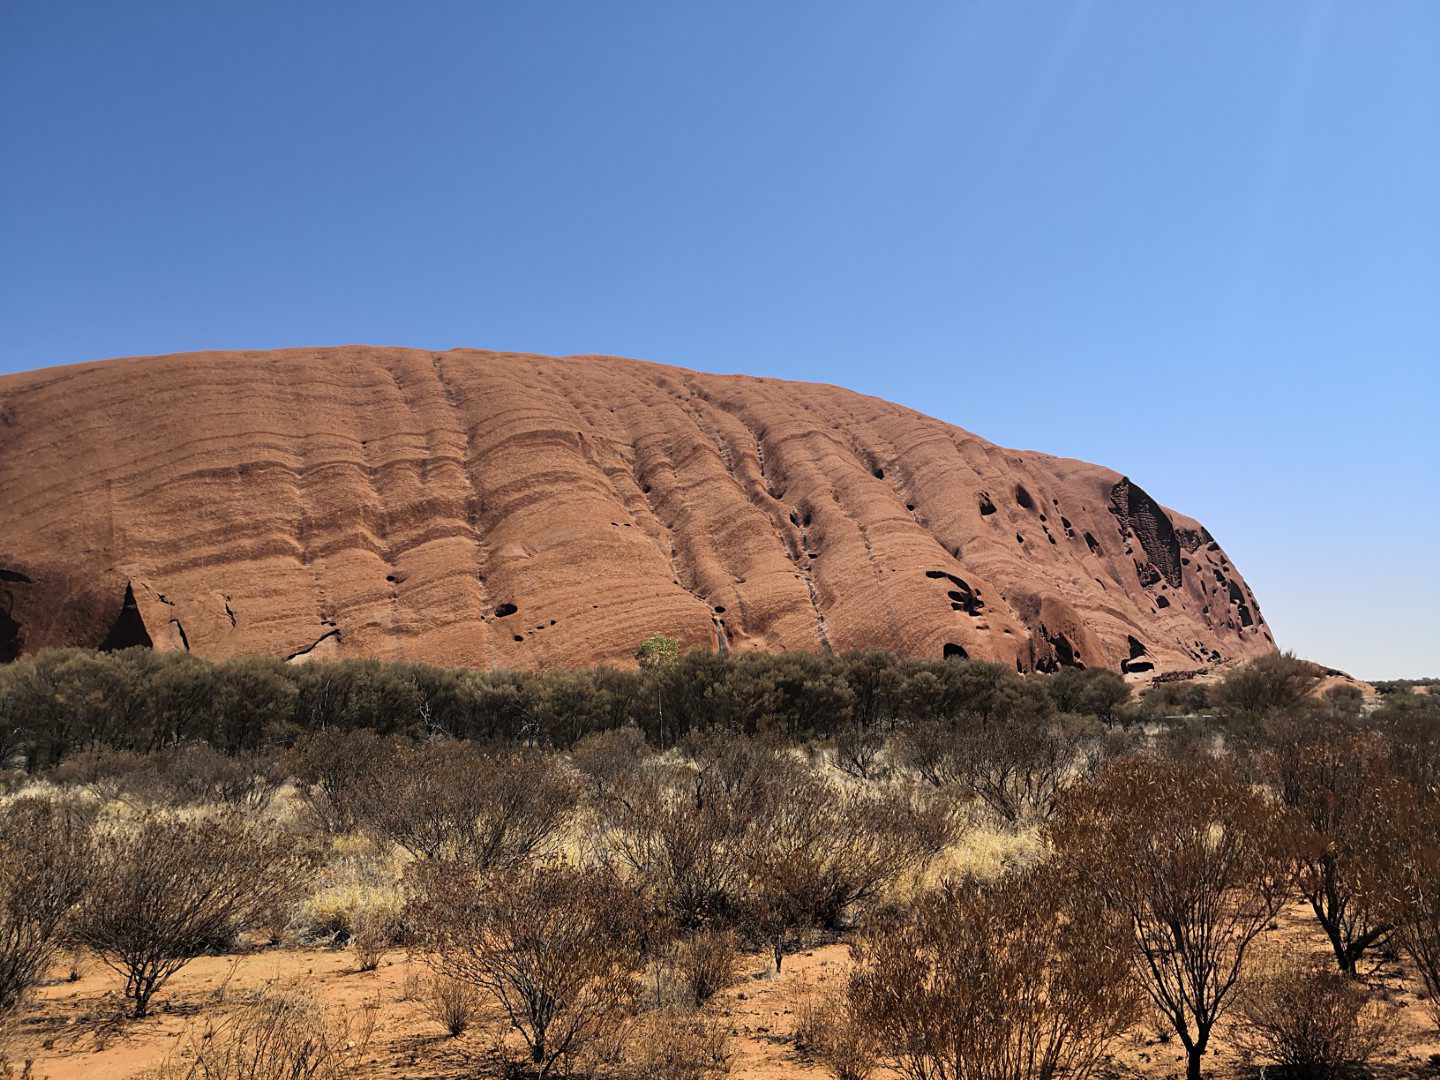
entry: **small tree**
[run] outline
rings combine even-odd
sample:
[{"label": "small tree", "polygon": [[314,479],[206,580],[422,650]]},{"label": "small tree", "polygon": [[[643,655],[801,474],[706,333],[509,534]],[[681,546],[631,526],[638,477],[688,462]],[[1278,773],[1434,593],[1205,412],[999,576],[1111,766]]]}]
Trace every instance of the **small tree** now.
[{"label": "small tree", "polygon": [[531,1063],[542,1077],[596,1039],[614,1032],[637,989],[634,976],[639,967],[634,898],[608,870],[576,868],[559,864],[535,865],[507,873],[484,876],[465,864],[436,861],[417,866],[409,919],[437,972],[473,985],[494,998],[527,1045]]},{"label": "small tree", "polygon": [[1136,1021],[1140,999],[1129,976],[1124,928],[1096,903],[1070,904],[1079,895],[1050,868],[1010,876],[991,886],[972,882],[945,886],[922,900],[911,918],[882,924],[863,934],[855,946],[856,968],[848,987],[851,1021],[869,1029],[875,1044],[889,1050],[901,1075],[913,1080],[1046,1080],[1059,1074],[1082,1080],[1091,1073],[1108,1043]]},{"label": "small tree", "polygon": [[1306,700],[1322,677],[1318,665],[1296,657],[1291,651],[1264,655],[1248,661],[1225,674],[1215,691],[1216,704],[1233,711],[1254,714],[1277,712],[1295,708]]},{"label": "small tree", "polygon": [[145,1017],[152,995],[193,958],[232,942],[239,934],[262,925],[284,904],[296,898],[305,884],[312,861],[292,836],[254,823],[238,812],[230,811],[195,819],[148,815],[131,825],[116,824],[96,834],[93,882],[75,911],[70,939],[94,951],[102,961],[126,977],[125,994],[133,1003],[133,1017]]},{"label": "small tree", "polygon": [[1197,1080],[1214,1026],[1229,1004],[1249,946],[1272,921],[1291,882],[1290,841],[1281,810],[1213,764],[1183,765],[1133,758],[1116,761],[1094,781],[1063,796],[1059,812],[1046,827],[1049,840],[1070,871],[1113,912],[1129,923],[1133,966],[1148,995],[1175,1030],[1187,1052],[1187,1077]]},{"label": "small tree", "polygon": [[1394,828],[1394,777],[1386,762],[1384,750],[1373,736],[1304,737],[1287,726],[1263,760],[1263,771],[1285,804],[1294,810],[1300,827],[1296,854],[1299,886],[1327,937],[1341,972],[1355,977],[1358,962],[1368,949],[1384,943],[1392,929],[1391,922],[1364,885],[1372,868],[1389,856]]}]

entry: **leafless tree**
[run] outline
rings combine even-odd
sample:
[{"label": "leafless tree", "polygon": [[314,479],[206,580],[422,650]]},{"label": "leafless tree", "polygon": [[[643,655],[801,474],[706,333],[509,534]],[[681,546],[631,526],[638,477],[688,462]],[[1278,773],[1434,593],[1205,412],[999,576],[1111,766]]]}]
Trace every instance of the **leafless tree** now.
[{"label": "leafless tree", "polygon": [[180,818],[150,814],[133,823],[115,823],[97,831],[92,884],[76,908],[68,937],[73,943],[93,950],[101,960],[125,977],[125,994],[133,1003],[133,1016],[145,1017],[152,995],[193,958],[232,942],[237,935],[260,926],[304,887],[312,861],[293,836],[256,823],[234,810],[195,818]]},{"label": "leafless tree", "polygon": [[594,1040],[615,1030],[636,992],[635,973],[638,969],[633,895],[605,868],[582,869],[553,863],[528,866],[507,872],[482,876],[469,864],[437,860],[416,867],[413,900],[408,919],[438,972],[476,987],[496,1000],[529,1049],[531,1065],[543,1078]]},{"label": "leafless tree", "polygon": [[1047,827],[1048,838],[1069,871],[1129,925],[1134,968],[1154,1004],[1174,1028],[1186,1050],[1188,1080],[1198,1080],[1214,1026],[1229,1005],[1248,948],[1272,921],[1292,883],[1290,834],[1281,809],[1213,763],[1184,765],[1129,757],[1113,763],[1096,780],[1063,796],[1060,809]]}]

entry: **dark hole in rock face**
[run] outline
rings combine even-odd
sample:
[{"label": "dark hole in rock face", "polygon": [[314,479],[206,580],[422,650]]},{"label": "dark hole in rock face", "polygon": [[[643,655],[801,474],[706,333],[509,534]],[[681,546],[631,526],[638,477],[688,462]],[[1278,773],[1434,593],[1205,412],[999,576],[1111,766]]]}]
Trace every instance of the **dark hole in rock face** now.
[{"label": "dark hole in rock face", "polygon": [[1016,534],[1016,539],[1018,543],[1022,544],[1025,542],[1022,534],[1018,532]]},{"label": "dark hole in rock face", "polygon": [[1132,635],[1127,635],[1127,642],[1129,653],[1129,658],[1134,659],[1146,654],[1146,649],[1145,645]]},{"label": "dark hole in rock face", "polygon": [[515,642],[523,642],[524,639],[522,635],[517,634],[512,637]]},{"label": "dark hole in rock face", "polygon": [[1026,488],[1023,485],[1017,484],[1014,491],[1014,497],[1017,504],[1023,508],[1029,510],[1034,509],[1035,505],[1033,498]]},{"label": "dark hole in rock face", "polygon": [[943,648],[943,659],[968,659],[968,653],[961,645],[954,643],[946,643]]},{"label": "dark hole in rock face", "polygon": [[1167,608],[1170,606],[1170,602],[1167,597],[1162,594],[1154,597],[1156,605],[1160,608]]},{"label": "dark hole in rock face", "polygon": [[1152,587],[1161,581],[1161,573],[1151,563],[1134,560],[1138,578],[1142,586],[1147,588]]},{"label": "dark hole in rock face", "polygon": [[651,493],[652,489],[650,484],[644,484],[642,487],[642,493],[647,494]]},{"label": "dark hole in rock face", "polygon": [[876,467],[871,471],[876,479],[884,479],[885,475],[883,468]]},{"label": "dark hole in rock face", "polygon": [[1124,532],[1134,532],[1150,561],[1173,587],[1181,586],[1180,541],[1166,512],[1145,492],[1127,478],[1123,478],[1112,488],[1110,509]]},{"label": "dark hole in rock face", "polygon": [[515,614],[518,610],[517,604],[506,602],[501,604],[496,608],[494,613],[496,618],[503,618]]},{"label": "dark hole in rock face", "polygon": [[714,612],[718,614],[724,614],[726,611],[726,607],[722,605],[715,605]]},{"label": "dark hole in rock face", "polygon": [[980,495],[979,508],[982,516],[989,516],[996,513],[996,507],[987,494]]},{"label": "dark hole in rock face", "polygon": [[135,600],[132,586],[128,582],[121,610],[105,639],[97,648],[102,652],[112,652],[132,647],[153,648],[153,642],[147,630]]},{"label": "dark hole in rock face", "polygon": [[1084,538],[1090,551],[1095,554],[1102,555],[1103,553],[1098,543],[1091,533],[1087,531],[1084,534]]},{"label": "dark hole in rock face", "polygon": [[1127,674],[1132,673],[1140,673],[1150,671],[1154,669],[1154,665],[1152,661],[1141,659],[1127,660],[1122,663],[1122,671]]},{"label": "dark hole in rock face", "polygon": [[32,584],[31,579],[25,574],[18,571],[0,567],[0,582],[6,583],[27,584]]},{"label": "dark hole in rock face", "polygon": [[0,606],[0,663],[8,663],[18,659],[23,647],[23,639],[21,635],[21,624],[10,615],[10,605],[8,600]]},{"label": "dark hole in rock face", "polygon": [[907,502],[906,507],[907,511],[914,512],[916,504],[912,502]]},{"label": "dark hole in rock face", "polygon": [[1067,531],[1072,529],[1072,525],[1070,521],[1066,517],[1062,515],[1061,520],[1062,527]]}]

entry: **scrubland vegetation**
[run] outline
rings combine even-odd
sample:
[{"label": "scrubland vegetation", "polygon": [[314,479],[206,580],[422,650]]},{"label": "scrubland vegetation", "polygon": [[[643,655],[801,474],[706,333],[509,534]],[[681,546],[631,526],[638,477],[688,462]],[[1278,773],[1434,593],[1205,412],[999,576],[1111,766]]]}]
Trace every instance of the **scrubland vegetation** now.
[{"label": "scrubland vegetation", "polygon": [[[0,1077],[22,1074],[44,1016],[44,991],[76,964],[104,965],[117,1004],[107,1037],[127,1039],[168,1009],[178,974],[202,958],[307,949],[344,951],[360,980],[397,957],[409,966],[404,994],[455,1071],[416,1071],[376,1047],[376,1008],[337,1010],[295,987],[252,986],[198,1009],[149,1075],[219,1079],[388,1075],[702,1079],[731,1073],[738,1041],[727,1011],[764,979],[789,978],[795,952],[826,946],[848,956],[836,976],[810,988],[773,1050],[777,1075],[1002,1080],[1127,1073],[1167,1055],[1195,1079],[1226,1059],[1290,1077],[1351,1077],[1375,1065],[1420,1074],[1440,1021],[1440,698],[1397,683],[1376,701],[1345,691],[1314,697],[1320,671],[1287,655],[1256,660],[1213,682],[1158,682],[1137,699],[1114,673],[1069,669],[1044,677],[971,661],[903,662],[880,652],[847,657],[682,655],[652,640],[638,668],[532,675],[374,663],[203,662],[183,654],[50,652],[0,668]],[[1304,929],[1281,937],[1277,923],[1301,910]]]}]

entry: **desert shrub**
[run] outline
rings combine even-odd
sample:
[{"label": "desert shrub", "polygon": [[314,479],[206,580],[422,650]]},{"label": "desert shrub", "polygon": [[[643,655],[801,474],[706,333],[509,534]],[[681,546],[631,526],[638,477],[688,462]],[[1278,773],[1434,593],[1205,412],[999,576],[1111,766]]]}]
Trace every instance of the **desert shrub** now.
[{"label": "desert shrub", "polygon": [[1299,827],[1296,851],[1299,886],[1326,935],[1341,971],[1352,974],[1367,949],[1384,944],[1392,928],[1389,918],[1365,886],[1377,860],[1388,857],[1395,828],[1393,797],[1394,779],[1382,743],[1370,734],[1300,732],[1287,725],[1261,758],[1261,773],[1296,816]]},{"label": "desert shrub", "polygon": [[1293,1080],[1326,1080],[1361,1075],[1368,1063],[1389,1044],[1394,1022],[1390,1010],[1370,998],[1362,984],[1334,970],[1303,961],[1287,960],[1278,955],[1264,958],[1246,978],[1236,997],[1235,1039],[1247,1059]]},{"label": "desert shrub", "polygon": [[733,985],[739,977],[739,957],[735,937],[732,931],[705,929],[682,939],[675,945],[673,965],[677,978],[689,1002],[696,1008],[702,1007],[715,995]]},{"label": "desert shrub", "polygon": [[884,737],[877,729],[855,725],[842,730],[836,735],[831,763],[843,773],[856,779],[865,780],[876,778],[881,771],[879,759],[884,746]]},{"label": "desert shrub", "polygon": [[1406,782],[1393,785],[1385,797],[1393,808],[1394,827],[1389,836],[1375,845],[1374,870],[1368,887],[1373,890],[1374,900],[1394,922],[1394,939],[1415,965],[1425,987],[1427,1004],[1436,1025],[1440,1028],[1440,802]]},{"label": "desert shrub", "polygon": [[835,1080],[867,1080],[877,1069],[879,1054],[871,1028],[856,1015],[854,1003],[847,995],[831,1001],[813,994],[800,1002],[796,1010],[793,1044],[797,1052],[825,1068]]},{"label": "desert shrub", "polygon": [[299,741],[293,750],[289,764],[312,823],[325,832],[338,836],[353,832],[359,827],[360,805],[370,781],[387,764],[392,744],[370,730],[351,731],[331,728],[314,733]]},{"label": "desert shrub", "polygon": [[0,807],[0,1014],[12,1009],[44,974],[54,955],[63,924],[91,882],[91,838],[94,822],[94,808],[73,798],[52,798],[26,795]]},{"label": "desert shrub", "polygon": [[1253,714],[1284,711],[1303,704],[1321,679],[1320,667],[1287,651],[1254,658],[1227,672],[1213,691],[1216,704],[1230,711]]},{"label": "desert shrub", "polygon": [[382,905],[370,905],[362,908],[357,912],[351,936],[351,940],[356,952],[358,970],[364,972],[373,971],[377,969],[384,955],[395,943],[400,930],[400,923],[397,912]]},{"label": "desert shrub", "polygon": [[1027,1080],[1063,1074],[1082,1079],[1093,1070],[1108,1042],[1135,1022],[1139,998],[1129,976],[1122,928],[1095,904],[1069,902],[1077,893],[1049,870],[1012,875],[990,886],[971,882],[947,885],[921,900],[910,918],[886,921],[863,932],[855,946],[856,967],[848,985],[850,1019],[864,1026],[902,1075],[917,1080]]},{"label": "desert shrub", "polygon": [[232,755],[223,753],[206,744],[193,742],[158,751],[145,760],[144,766],[126,776],[120,794],[155,805],[184,806],[231,806],[258,811],[267,808],[287,777],[270,756],[252,751],[240,751]]},{"label": "desert shrub", "polygon": [[1089,756],[1100,748],[1097,735],[1075,718],[1037,719],[1015,717],[987,722],[977,717],[963,717],[949,721],[934,721],[914,726],[901,733],[897,749],[900,761],[934,787],[954,787],[981,801],[1005,822],[1013,824],[1030,817],[1046,818],[1053,810],[1056,797],[1077,770],[1087,765]]},{"label": "desert shrub", "polygon": [[600,1074],[615,1080],[717,1080],[729,1074],[731,1063],[728,1029],[722,1023],[700,1016],[682,1015],[661,1010],[646,1013],[623,1034],[616,1051]]},{"label": "desert shrub", "polygon": [[599,808],[602,842],[607,858],[626,869],[652,905],[672,916],[682,928],[694,928],[731,915],[736,901],[740,875],[736,854],[747,820],[720,776],[685,772],[658,765],[644,768],[621,780]]},{"label": "desert shrub", "polygon": [[94,951],[102,961],[125,977],[125,994],[133,1003],[133,1016],[145,1017],[151,996],[194,957],[231,944],[239,934],[263,925],[300,894],[313,862],[293,836],[255,823],[234,810],[190,819],[149,814],[132,823],[114,823],[96,832],[92,883],[75,909],[68,937],[73,943]]},{"label": "desert shrub", "polygon": [[540,1076],[547,1076],[562,1063],[621,1025],[637,989],[634,976],[639,967],[634,897],[610,872],[600,868],[582,869],[552,862],[484,876],[471,864],[436,860],[415,866],[412,883],[414,898],[407,917],[436,972],[472,985],[496,1001],[530,1050],[530,1062]]},{"label": "desert shrub", "polygon": [[383,762],[349,798],[361,827],[390,840],[417,857],[461,859],[484,869],[513,866],[542,853],[572,817],[579,792],[557,756],[541,753],[492,753],[468,743],[437,739],[423,744],[393,743]]},{"label": "desert shrub", "polygon": [[210,1023],[184,1041],[159,1068],[145,1075],[151,1080],[350,1080],[372,1074],[366,1062],[373,1024],[367,1008],[357,1023],[353,1024],[327,1014],[304,996],[264,994]]},{"label": "desert shrub", "polygon": [[1197,1080],[1215,1023],[1229,1006],[1249,946],[1270,924],[1291,885],[1291,836],[1282,810],[1214,763],[1184,765],[1135,757],[1114,762],[1093,781],[1066,794],[1045,832],[1064,865],[1103,906],[1128,924],[1133,970],[1156,1006],[1174,1028],[1186,1050],[1188,1080]]},{"label": "desert shrub", "polygon": [[1118,718],[1121,710],[1131,699],[1131,689],[1120,674],[1103,668],[1068,668],[1063,668],[1049,679],[1046,685],[1058,711],[1062,713],[1091,716],[1111,723]]},{"label": "desert shrub", "polygon": [[425,1016],[442,1027],[450,1037],[459,1037],[472,1026],[481,1008],[481,998],[474,983],[439,972],[434,973],[422,983],[418,996]]},{"label": "desert shrub", "polygon": [[739,850],[743,884],[743,911],[747,926],[770,947],[778,973],[796,934],[808,929],[839,929],[849,908],[876,899],[884,889],[905,874],[920,870],[944,848],[954,834],[950,814],[941,804],[898,793],[873,794],[867,791],[835,790],[809,772],[799,772],[788,780],[783,794],[753,807]]},{"label": "desert shrub", "polygon": [[571,762],[584,777],[593,798],[602,799],[610,793],[618,781],[648,757],[650,751],[643,734],[635,727],[623,727],[610,730],[588,734],[575,743],[570,752]]}]

